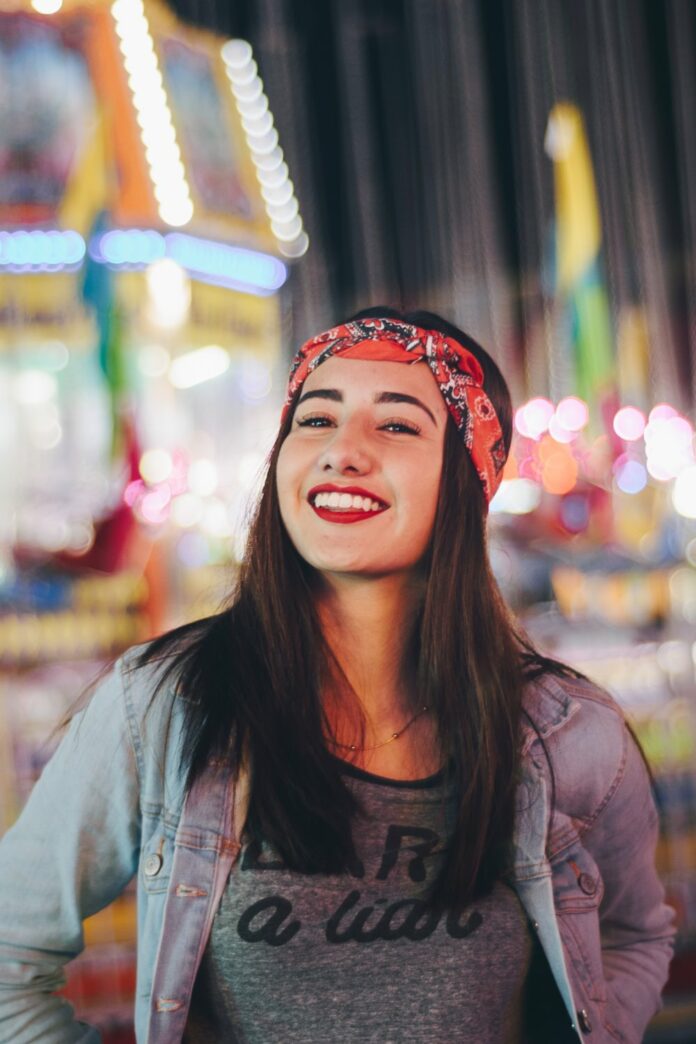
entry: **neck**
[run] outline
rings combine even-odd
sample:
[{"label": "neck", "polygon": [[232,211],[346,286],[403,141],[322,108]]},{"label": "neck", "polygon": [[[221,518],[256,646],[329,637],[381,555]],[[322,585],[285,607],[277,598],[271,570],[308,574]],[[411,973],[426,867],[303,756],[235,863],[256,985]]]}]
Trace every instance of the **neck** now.
[{"label": "neck", "polygon": [[318,607],[323,633],[345,677],[331,677],[328,688],[329,706],[345,707],[346,687],[357,695],[366,718],[369,731],[382,731],[397,727],[412,712],[416,702],[415,683],[415,667],[408,650],[414,619],[422,601],[422,584],[411,577],[390,576],[381,578],[342,578],[325,580]]}]

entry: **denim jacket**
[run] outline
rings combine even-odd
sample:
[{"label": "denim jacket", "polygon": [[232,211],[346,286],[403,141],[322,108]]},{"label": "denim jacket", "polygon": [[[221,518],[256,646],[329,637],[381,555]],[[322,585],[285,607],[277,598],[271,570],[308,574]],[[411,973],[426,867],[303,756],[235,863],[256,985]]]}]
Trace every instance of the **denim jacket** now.
[{"label": "denim jacket", "polygon": [[[135,668],[131,649],[100,684],[87,707],[77,715],[37,783],[21,816],[0,843],[0,1042],[7,1044],[97,1042],[98,1031],[76,1020],[69,1004],[55,993],[64,983],[63,966],[83,949],[82,921],[114,899],[137,873],[138,945],[135,1023],[139,1044],[174,1044],[183,1038],[194,981],[230,870],[238,855],[246,802],[245,776],[234,786],[229,764],[214,762],[187,794],[177,765],[184,699],[172,684],[163,688],[148,710],[158,666]],[[673,946],[673,916],[654,868],[657,816],[642,760],[611,697],[587,682],[547,677],[526,687],[525,706],[541,732],[555,771],[555,810],[551,816],[551,785],[542,745],[532,729],[523,725],[523,777],[518,790],[512,882],[542,947],[567,1014],[568,1039],[638,1044],[651,1017],[658,1010]]]}]

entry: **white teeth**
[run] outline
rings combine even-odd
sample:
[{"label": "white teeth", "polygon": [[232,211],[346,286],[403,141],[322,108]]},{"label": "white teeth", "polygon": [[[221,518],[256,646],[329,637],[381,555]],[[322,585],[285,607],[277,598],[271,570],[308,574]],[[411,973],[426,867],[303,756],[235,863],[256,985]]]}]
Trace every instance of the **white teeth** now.
[{"label": "white teeth", "polygon": [[315,495],[313,499],[314,505],[319,508],[326,508],[337,511],[379,511],[383,508],[380,503],[368,497],[343,493],[323,491]]}]

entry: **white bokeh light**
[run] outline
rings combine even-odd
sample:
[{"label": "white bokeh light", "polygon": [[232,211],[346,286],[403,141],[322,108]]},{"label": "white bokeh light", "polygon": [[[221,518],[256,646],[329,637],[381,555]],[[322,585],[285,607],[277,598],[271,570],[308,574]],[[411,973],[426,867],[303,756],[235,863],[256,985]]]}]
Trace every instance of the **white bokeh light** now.
[{"label": "white bokeh light", "polygon": [[681,516],[692,519],[696,519],[696,465],[692,465],[681,472],[675,481],[672,493],[672,500],[674,508]]},{"label": "white bokeh light", "polygon": [[582,400],[574,396],[569,396],[561,400],[556,407],[555,415],[559,424],[567,431],[577,432],[583,429],[588,422],[589,416],[589,410],[587,404]]}]

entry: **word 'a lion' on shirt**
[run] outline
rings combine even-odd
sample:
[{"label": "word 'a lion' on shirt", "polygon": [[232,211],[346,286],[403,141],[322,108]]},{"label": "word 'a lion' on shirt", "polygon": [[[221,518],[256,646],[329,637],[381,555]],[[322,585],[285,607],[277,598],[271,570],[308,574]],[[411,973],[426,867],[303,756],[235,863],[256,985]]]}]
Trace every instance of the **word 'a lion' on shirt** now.
[{"label": "word 'a lion' on shirt", "polygon": [[248,844],[230,874],[196,981],[184,1044],[213,1044],[222,1040],[239,1044],[307,1044],[385,1042],[475,1041],[479,1044],[523,1044],[523,990],[532,952],[532,940],[525,914],[512,888],[499,882],[488,896],[459,915],[430,911],[423,895],[439,870],[454,818],[454,795],[441,774],[416,782],[391,782],[346,765],[346,779],[366,811],[353,822],[355,861],[348,874],[309,875],[287,870],[269,846]]}]

